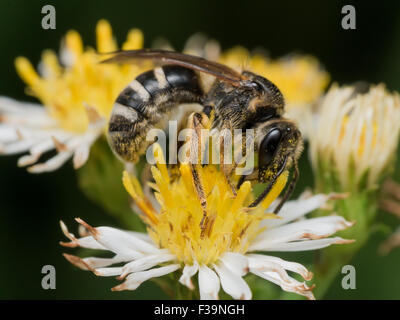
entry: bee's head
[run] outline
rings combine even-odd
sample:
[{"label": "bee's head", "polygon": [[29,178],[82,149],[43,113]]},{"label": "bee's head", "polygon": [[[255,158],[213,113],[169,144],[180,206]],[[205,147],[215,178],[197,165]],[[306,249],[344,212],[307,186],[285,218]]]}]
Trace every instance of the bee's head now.
[{"label": "bee's head", "polygon": [[282,173],[286,168],[290,168],[300,155],[303,147],[301,134],[297,127],[293,122],[282,118],[280,119],[272,120],[257,128],[258,158],[258,166],[259,170],[258,179],[261,182],[267,182],[271,181]]}]

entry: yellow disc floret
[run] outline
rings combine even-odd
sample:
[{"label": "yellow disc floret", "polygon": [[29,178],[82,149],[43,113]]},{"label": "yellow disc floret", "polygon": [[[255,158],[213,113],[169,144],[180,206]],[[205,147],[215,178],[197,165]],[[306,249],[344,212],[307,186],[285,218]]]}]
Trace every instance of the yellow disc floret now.
[{"label": "yellow disc floret", "polygon": [[155,191],[155,196],[161,207],[160,212],[155,211],[149,201],[144,197],[139,183],[135,177],[125,172],[123,178],[125,187],[143,213],[142,218],[148,226],[148,231],[153,240],[161,248],[166,248],[176,256],[178,260],[186,264],[192,264],[195,260],[200,264],[212,264],[225,252],[237,252],[244,253],[252,240],[262,229],[259,224],[262,219],[277,218],[273,213],[266,213],[266,210],[284,188],[287,180],[287,173],[281,175],[271,192],[257,208],[248,208],[253,198],[250,181],[243,183],[235,198],[222,172],[221,173],[216,165],[198,166],[199,177],[207,196],[207,214],[202,223],[204,213],[194,186],[190,164],[180,164],[180,176],[172,182],[164,161],[161,149],[156,147],[157,167],[152,167],[152,172],[155,183],[151,185]]}]

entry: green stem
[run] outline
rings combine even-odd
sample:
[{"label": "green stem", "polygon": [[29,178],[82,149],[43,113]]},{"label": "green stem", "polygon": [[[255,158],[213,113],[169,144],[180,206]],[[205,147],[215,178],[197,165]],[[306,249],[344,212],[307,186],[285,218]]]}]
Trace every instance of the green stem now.
[{"label": "green stem", "polygon": [[342,215],[347,220],[357,222],[354,226],[337,234],[345,239],[353,239],[356,241],[350,244],[334,245],[319,252],[316,256],[314,275],[314,282],[316,285],[314,292],[316,298],[320,299],[324,297],[333,282],[344,266],[348,264],[359,250],[367,241],[371,233],[371,225],[377,210],[374,199],[368,192],[352,194],[349,198],[341,200],[335,202],[335,209],[337,213]]}]

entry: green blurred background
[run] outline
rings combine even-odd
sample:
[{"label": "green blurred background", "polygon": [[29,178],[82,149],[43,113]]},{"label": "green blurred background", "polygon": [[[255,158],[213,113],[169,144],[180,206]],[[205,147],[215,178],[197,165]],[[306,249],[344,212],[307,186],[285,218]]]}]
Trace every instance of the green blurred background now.
[{"label": "green blurred background", "polygon": [[[248,48],[265,47],[274,58],[293,52],[308,53],[316,56],[330,73],[333,80],[342,83],[349,83],[359,80],[374,82],[385,82],[390,89],[400,90],[400,2],[378,1],[227,1],[180,1],[176,0],[158,1],[98,1],[44,1],[0,0],[0,42],[2,46],[0,54],[0,94],[23,100],[34,100],[24,94],[24,86],[16,74],[13,63],[15,56],[24,55],[37,64],[42,50],[46,48],[58,50],[61,37],[71,28],[79,30],[86,44],[94,45],[94,30],[97,21],[103,17],[110,21],[119,43],[123,41],[128,30],[134,26],[144,30],[146,46],[150,46],[153,40],[161,36],[167,38],[177,49],[181,49],[186,39],[195,32],[201,31],[220,41],[223,49],[239,44]],[[17,157],[0,157],[0,299],[156,299],[165,297],[156,285],[150,282],[144,284],[135,292],[112,293],[109,289],[117,283],[115,279],[100,278],[72,267],[60,254],[65,251],[57,243],[63,239],[58,223],[61,218],[70,226],[75,226],[72,218],[78,216],[97,225],[107,224],[118,226],[118,221],[114,220],[100,207],[89,200],[78,188],[76,175],[70,163],[56,172],[38,175],[33,175],[16,166]],[[400,299],[400,249],[384,257],[377,255],[377,247],[389,234],[379,230],[370,240],[367,246],[362,249],[352,262],[357,272],[357,290],[343,290],[340,285],[341,276],[337,278],[325,298],[332,299]],[[346,4],[354,4],[357,14],[357,30],[342,30],[341,25],[341,7]],[[57,273],[57,290],[42,290],[41,285],[41,267],[47,264],[54,265]],[[56,7],[56,30],[42,30],[41,25],[41,7],[50,3]],[[305,153],[301,161],[302,174],[297,193],[313,182]],[[385,213],[381,213],[379,218],[393,229],[400,223]],[[292,259],[301,258],[302,254],[288,254],[284,258]]]}]

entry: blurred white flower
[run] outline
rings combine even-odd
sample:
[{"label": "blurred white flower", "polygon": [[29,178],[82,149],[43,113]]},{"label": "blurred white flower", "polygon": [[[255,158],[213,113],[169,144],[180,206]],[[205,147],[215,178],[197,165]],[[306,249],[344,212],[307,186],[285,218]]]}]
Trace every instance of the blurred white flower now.
[{"label": "blurred white flower", "polygon": [[343,190],[356,190],[362,182],[368,188],[375,187],[382,177],[392,165],[396,154],[400,130],[400,102],[398,93],[389,93],[382,84],[371,87],[366,94],[359,94],[355,91],[355,87],[348,86],[340,87],[333,85],[325,96],[315,117],[309,127],[310,151],[312,163],[317,176],[327,175],[326,170],[331,170]]}]

